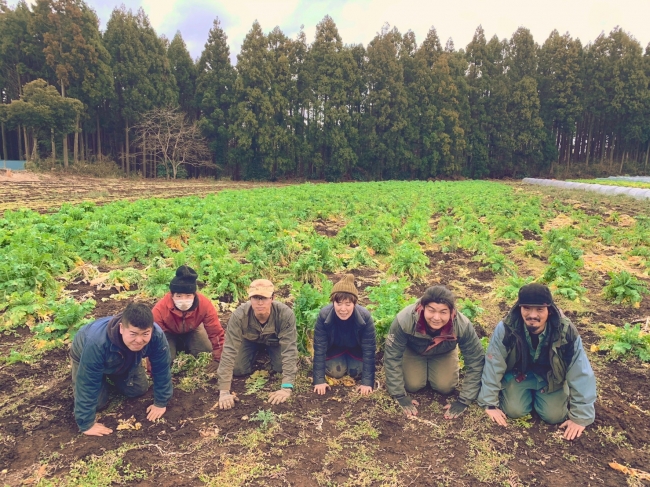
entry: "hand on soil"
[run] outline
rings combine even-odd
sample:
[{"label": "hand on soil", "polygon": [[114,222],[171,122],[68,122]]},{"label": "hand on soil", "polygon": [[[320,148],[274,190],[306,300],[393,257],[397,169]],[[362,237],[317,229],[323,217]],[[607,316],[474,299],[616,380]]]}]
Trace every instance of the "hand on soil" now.
[{"label": "hand on soil", "polygon": [[291,389],[287,388],[283,388],[279,390],[271,393],[269,396],[268,402],[273,405],[282,403],[286,401],[291,395]]},{"label": "hand on soil", "polygon": [[100,423],[95,423],[91,428],[83,432],[85,435],[92,436],[103,436],[111,434],[114,431]]},{"label": "hand on soil", "polygon": [[455,401],[454,403],[448,404],[443,408],[446,412],[444,414],[444,419],[454,419],[458,417],[467,409],[467,405],[466,405],[459,401]]},{"label": "hand on soil", "polygon": [[314,392],[320,395],[324,395],[326,393],[327,389],[330,389],[330,386],[326,383],[322,383],[324,384],[319,384],[314,386]]},{"label": "hand on soil", "polygon": [[240,400],[235,395],[229,392],[231,391],[222,390],[220,393],[218,405],[219,405],[219,409],[226,410],[233,408],[235,406],[235,402]]},{"label": "hand on soil", "polygon": [[486,409],[485,411],[492,421],[496,423],[501,426],[507,427],[507,418],[505,414],[502,410],[498,409]]},{"label": "hand on soil", "polygon": [[147,419],[151,421],[155,421],[159,419],[163,416],[166,411],[166,407],[158,407],[152,404],[146,410],[148,414]]},{"label": "hand on soil", "polygon": [[566,428],[563,436],[567,440],[573,440],[581,436],[582,432],[584,431],[585,427],[577,424],[570,420],[568,420],[561,424],[559,428]]},{"label": "hand on soil", "polygon": [[363,396],[364,395],[368,395],[372,394],[373,390],[371,386],[359,385],[356,389],[358,393],[359,393]]},{"label": "hand on soil", "polygon": [[417,406],[419,406],[419,402],[417,400],[413,399],[410,406],[402,406],[402,408],[407,417],[413,416],[417,416],[418,412],[417,410]]}]

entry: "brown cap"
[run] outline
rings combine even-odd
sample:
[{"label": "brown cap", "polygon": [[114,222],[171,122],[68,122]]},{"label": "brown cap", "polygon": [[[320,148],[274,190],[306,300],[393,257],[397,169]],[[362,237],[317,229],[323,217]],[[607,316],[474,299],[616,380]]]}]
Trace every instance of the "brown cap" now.
[{"label": "brown cap", "polygon": [[250,285],[248,289],[248,297],[257,296],[261,296],[269,298],[273,297],[274,290],[274,286],[272,282],[268,280],[264,279],[258,279],[253,281]]},{"label": "brown cap", "polygon": [[330,296],[336,293],[343,292],[351,294],[358,298],[358,291],[354,283],[354,274],[346,274],[344,278],[337,282],[333,287]]}]

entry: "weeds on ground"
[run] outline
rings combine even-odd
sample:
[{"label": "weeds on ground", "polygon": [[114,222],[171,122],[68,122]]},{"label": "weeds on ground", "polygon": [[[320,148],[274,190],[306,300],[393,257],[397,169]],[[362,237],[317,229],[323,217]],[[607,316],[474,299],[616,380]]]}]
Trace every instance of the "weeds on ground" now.
[{"label": "weeds on ground", "polygon": [[622,328],[610,324],[602,325],[602,329],[598,331],[602,338],[598,344],[592,346],[591,352],[604,351],[609,353],[611,359],[625,358],[630,355],[637,356],[642,362],[650,362],[650,332],[642,329],[641,324],[631,325],[627,322]]},{"label": "weeds on ground", "polygon": [[219,472],[216,476],[211,476],[203,474],[199,475],[199,479],[206,484],[207,487],[213,487],[230,486],[235,487],[247,485],[256,480],[268,477],[276,476],[285,470],[281,465],[271,465],[261,452],[256,451],[235,455],[222,454],[219,460]]},{"label": "weeds on ground", "polygon": [[277,422],[277,417],[275,413],[271,410],[262,410],[260,409],[253,415],[249,418],[249,422],[256,421],[260,422],[259,428],[261,431],[265,431],[273,424]]},{"label": "weeds on ground", "polygon": [[614,426],[598,426],[596,429],[596,435],[600,438],[601,446],[606,446],[607,444],[611,444],[617,447],[624,447],[627,443],[627,439],[625,433],[621,431],[614,431]]},{"label": "weeds on ground", "polygon": [[200,353],[196,358],[190,354],[179,351],[171,369],[172,374],[178,374],[185,371],[185,375],[181,377],[177,386],[181,390],[188,392],[193,392],[200,388],[204,390],[207,388],[209,378],[205,372],[205,368],[212,362],[213,358],[211,353],[204,352]]},{"label": "weeds on ground", "polygon": [[606,298],[614,302],[614,304],[628,304],[638,308],[642,300],[644,295],[650,292],[646,286],[637,278],[626,271],[622,271],[618,273],[608,272],[610,279],[603,291]]},{"label": "weeds on ground", "polygon": [[261,391],[268,382],[269,378],[269,372],[266,370],[258,370],[253,372],[250,377],[246,379],[245,384],[246,391],[245,389],[244,395],[252,395],[257,393]]}]

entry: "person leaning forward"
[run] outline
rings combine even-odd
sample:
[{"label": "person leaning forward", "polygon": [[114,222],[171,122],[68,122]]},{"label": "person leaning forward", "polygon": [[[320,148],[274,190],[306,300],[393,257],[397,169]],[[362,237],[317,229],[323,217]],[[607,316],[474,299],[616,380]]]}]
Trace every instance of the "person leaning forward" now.
[{"label": "person leaning forward", "polygon": [[282,374],[282,384],[280,390],[270,393],[268,402],[272,404],[282,403],[290,397],[296,377],[298,356],[296,322],[294,313],[288,306],[274,300],[274,287],[270,280],[259,279],[252,282],[248,290],[249,301],[238,307],[228,321],[224,346],[220,364],[217,373],[220,391],[219,402],[219,409],[231,409],[235,404],[236,396],[230,392],[232,377],[250,374],[258,351],[264,348],[268,351],[274,371]]},{"label": "person leaning forward", "polygon": [[102,436],[112,433],[111,429],[95,421],[96,411],[106,406],[108,402],[108,387],[107,378],[111,379],[118,391],[128,397],[138,397],[144,394],[149,388],[146,371],[140,363],[145,356],[150,360],[154,386],[154,403],[147,408],[147,419],[153,421],[162,417],[173,392],[171,379],[169,346],[163,332],[158,325],[154,323],[151,311],[146,305],[130,303],[123,312],[111,317],[101,318],[80,328],[74,338],[70,351],[75,419],[82,433],[92,436]]},{"label": "person leaning forward", "polygon": [[535,409],[543,421],[552,424],[562,423],[559,428],[565,428],[564,439],[572,440],[580,436],[585,428],[595,420],[596,383],[595,377],[576,328],[554,303],[551,292],[547,286],[533,282],[519,289],[518,300],[505,318],[496,327],[489,344],[478,403],[483,407],[491,420],[502,426],[507,426],[506,417],[518,418],[528,414]]},{"label": "person leaning forward", "polygon": [[484,363],[484,352],[471,321],[455,308],[455,297],[449,289],[442,285],[427,288],[420,300],[400,311],[391,326],[385,342],[384,359],[384,367],[388,392],[400,405],[407,416],[416,415],[419,403],[408,396],[406,392],[415,392],[425,387],[428,381],[434,391],[444,394],[450,394],[459,383],[459,365],[458,346],[463,354],[466,373],[461,392],[458,399],[445,407],[444,418],[451,419],[458,417],[479,394],[481,377]]},{"label": "person leaning forward", "polygon": [[374,323],[368,310],[357,304],[358,291],[354,283],[354,274],[348,274],[334,285],[330,297],[331,303],[320,310],[314,329],[314,351],[313,374],[314,392],[323,396],[329,387],[325,380],[325,375],[338,379],[347,374],[353,378],[362,380],[356,390],[362,395],[371,394],[374,386],[375,370],[376,337]]},{"label": "person leaning forward", "polygon": [[175,276],[170,283],[170,290],[154,307],[152,311],[154,319],[164,332],[169,344],[172,363],[176,357],[177,351],[184,351],[196,357],[201,353],[211,353],[214,361],[205,369],[209,372],[216,371],[221,357],[224,339],[224,331],[213,303],[205,296],[197,291],[197,273],[190,267],[183,265],[177,269]]}]

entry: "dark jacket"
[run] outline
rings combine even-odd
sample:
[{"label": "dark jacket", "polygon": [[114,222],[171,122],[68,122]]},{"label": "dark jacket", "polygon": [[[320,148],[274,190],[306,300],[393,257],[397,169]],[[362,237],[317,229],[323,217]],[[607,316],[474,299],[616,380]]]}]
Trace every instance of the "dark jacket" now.
[{"label": "dark jacket", "polygon": [[114,317],[104,317],[82,327],[75,336],[70,353],[72,359],[79,363],[78,373],[76,378],[74,411],[76,422],[82,432],[88,430],[95,422],[96,406],[104,376],[119,372],[132,376],[141,365],[142,357],[148,357],[151,364],[153,379],[154,404],[158,407],[166,407],[173,393],[171,378],[169,345],[163,331],[155,322],[151,341],[139,352],[130,352],[135,355],[130,361],[132,365],[125,371],[121,370],[127,358],[122,348],[111,342],[108,333],[108,326]]},{"label": "dark jacket", "polygon": [[517,302],[503,321],[498,324],[491,338],[487,352],[478,404],[483,407],[492,406],[499,407],[499,394],[503,377],[507,371],[525,373],[531,370],[547,380],[549,393],[562,389],[566,382],[568,386],[570,399],[569,418],[578,425],[587,426],[595,420],[596,379],[583,347],[578,331],[568,318],[555,306],[551,307],[552,311],[548,320],[549,333],[547,337],[548,343],[538,364],[532,363],[524,329],[525,325]]},{"label": "dark jacket", "polygon": [[416,310],[420,307],[418,301],[399,312],[392,324],[386,339],[384,355],[384,365],[387,389],[391,396],[396,397],[406,395],[402,364],[404,350],[409,347],[414,353],[425,356],[430,356],[447,353],[459,346],[465,362],[465,376],[459,397],[462,402],[468,405],[477,398],[481,385],[481,377],[485,360],[483,348],[470,320],[457,310],[448,334],[441,336],[433,337],[419,331],[420,313]]},{"label": "dark jacket", "polygon": [[[374,387],[375,375],[375,364],[376,342],[375,326],[370,313],[367,309],[359,305],[355,305],[354,313],[345,323],[354,328],[354,332],[357,340],[357,344],[361,347],[363,363],[361,384],[367,386]],[[332,303],[321,309],[315,325],[314,336],[314,352],[313,373],[314,385],[325,383],[325,363],[328,350],[337,345],[337,338],[333,332],[333,321],[337,318]]]},{"label": "dark jacket", "polygon": [[154,317],[154,321],[159,324],[163,331],[174,334],[183,334],[194,330],[202,324],[203,324],[212,345],[213,351],[213,360],[220,360],[222,352],[224,339],[224,331],[222,327],[216,310],[211,300],[200,293],[196,293],[195,301],[193,305],[189,310],[185,311],[178,310],[175,306],[171,293],[167,293],[154,307],[152,311]]}]

